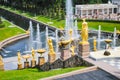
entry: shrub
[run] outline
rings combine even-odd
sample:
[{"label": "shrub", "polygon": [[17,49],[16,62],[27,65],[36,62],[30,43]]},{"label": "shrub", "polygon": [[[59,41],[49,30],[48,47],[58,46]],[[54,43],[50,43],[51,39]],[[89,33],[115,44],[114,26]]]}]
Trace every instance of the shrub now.
[{"label": "shrub", "polygon": [[1,21],[1,17],[0,20],[0,28],[1,28],[5,27],[4,23]]}]

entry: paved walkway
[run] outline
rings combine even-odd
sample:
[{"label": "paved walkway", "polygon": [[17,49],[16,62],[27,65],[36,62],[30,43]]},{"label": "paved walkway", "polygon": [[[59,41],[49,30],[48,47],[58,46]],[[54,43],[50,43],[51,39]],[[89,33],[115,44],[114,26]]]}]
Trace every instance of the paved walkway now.
[{"label": "paved walkway", "polygon": [[[41,80],[120,80],[120,70],[102,61],[96,61],[90,58],[86,58],[83,60],[85,60],[95,65],[96,66],[93,66],[90,70],[89,68],[84,71],[79,70],[72,72],[67,73],[59,75],[46,78],[40,79]],[[99,70],[99,68],[101,69],[103,70]],[[84,75],[89,75],[87,76]],[[83,77],[88,77],[86,78]],[[98,70],[97,68],[98,66]]]},{"label": "paved walkway", "polygon": [[[97,69],[97,66],[93,66],[91,67],[90,67],[83,69],[78,70],[67,73],[62,74],[58,75],[45,78],[39,79],[42,80],[55,80],[59,78],[70,77],[71,76],[80,74],[86,72],[92,71]],[[65,79],[63,80],[67,80],[69,79]],[[74,78],[74,80],[75,80],[75,79]]]},{"label": "paved walkway", "polygon": [[104,62],[100,61],[96,61],[90,58],[86,58],[83,60],[85,60],[97,66],[101,69],[113,75],[114,76],[118,77],[119,79],[120,77],[120,69],[118,69]]},{"label": "paved walkway", "polygon": [[108,56],[105,56],[104,54],[105,50],[96,51],[94,52],[90,52],[90,57],[96,60],[106,59],[107,58],[120,58],[120,47],[116,47],[115,49],[110,49],[106,51],[108,51],[112,54]]},{"label": "paved walkway", "polygon": [[120,80],[110,74],[102,70],[94,70],[92,71],[91,71],[79,74],[70,76],[68,77],[60,78],[54,80]]}]

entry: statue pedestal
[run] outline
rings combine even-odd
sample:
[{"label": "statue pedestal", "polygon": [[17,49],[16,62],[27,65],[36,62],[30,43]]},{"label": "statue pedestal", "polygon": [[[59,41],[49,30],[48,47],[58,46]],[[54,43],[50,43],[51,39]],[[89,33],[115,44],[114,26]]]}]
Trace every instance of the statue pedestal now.
[{"label": "statue pedestal", "polygon": [[80,43],[79,46],[79,53],[78,54],[83,58],[84,58],[88,57],[90,52],[89,50],[90,46],[89,48],[89,43],[87,42],[85,43]]},{"label": "statue pedestal", "polygon": [[22,63],[18,63],[18,69],[17,67],[18,70],[22,69]]},{"label": "statue pedestal", "polygon": [[48,60],[51,64],[52,63],[56,60],[56,55],[54,54],[48,54]]},{"label": "statue pedestal", "polygon": [[69,50],[67,49],[62,49],[61,54],[61,59],[64,60],[65,60],[71,57],[71,54]]},{"label": "statue pedestal", "polygon": [[30,62],[26,61],[24,63],[24,68],[29,68],[29,63]]},{"label": "statue pedestal", "polygon": [[45,58],[43,57],[39,57],[38,60],[38,66],[40,66],[44,64],[45,62]]},{"label": "statue pedestal", "polygon": [[36,60],[31,60],[31,66],[33,69],[36,65]]}]

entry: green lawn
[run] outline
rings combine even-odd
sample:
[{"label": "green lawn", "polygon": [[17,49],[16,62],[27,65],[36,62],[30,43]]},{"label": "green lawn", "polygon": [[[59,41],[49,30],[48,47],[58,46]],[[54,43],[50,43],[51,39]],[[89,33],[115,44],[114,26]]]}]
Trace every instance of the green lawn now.
[{"label": "green lawn", "polygon": [[3,24],[6,26],[2,28],[0,28],[0,41],[4,40],[10,37],[20,34],[25,33],[25,31],[19,27],[9,22],[4,19],[1,20],[3,20]]},{"label": "green lawn", "polygon": [[[36,16],[33,15],[29,13],[23,13],[23,12],[19,10],[15,10],[12,8],[10,8],[2,6],[2,8],[3,8],[16,13],[30,18],[37,20],[41,22],[47,23],[48,24],[57,28],[63,29],[65,24],[65,20],[64,20],[50,19],[49,17],[41,16],[40,15]],[[100,22],[94,21],[96,22],[92,21],[87,23],[89,24],[88,25],[90,30],[97,30],[99,25],[101,25],[101,29],[104,31],[108,31],[113,32],[114,31],[114,27],[116,27],[118,31],[119,29],[120,31],[120,23],[106,22]],[[78,24],[78,29],[81,29],[82,23],[82,21],[79,21]],[[53,22],[53,24],[49,24],[48,22]]]},{"label": "green lawn", "polygon": [[[118,29],[116,30],[120,30],[120,23],[115,23],[101,22],[88,22],[89,30],[98,30],[98,26],[101,25],[101,29],[104,31],[108,31],[113,32],[115,27]],[[78,24],[79,26],[79,30],[81,28],[82,24],[82,22],[79,22]]]},{"label": "green lawn", "polygon": [[38,79],[51,76],[65,73],[80,69],[87,68],[84,66],[80,66],[82,67],[67,68],[63,69],[53,70],[42,72],[44,71],[39,71],[39,70],[35,68],[36,69],[27,69],[19,70],[5,71],[0,71],[0,80],[38,80]]}]

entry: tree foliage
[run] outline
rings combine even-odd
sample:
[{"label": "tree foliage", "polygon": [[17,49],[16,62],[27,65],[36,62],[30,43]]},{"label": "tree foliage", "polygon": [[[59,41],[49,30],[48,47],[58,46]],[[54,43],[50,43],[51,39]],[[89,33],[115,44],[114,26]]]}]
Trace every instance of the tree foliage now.
[{"label": "tree foliage", "polygon": [[[0,4],[3,5],[16,8],[17,9],[19,9],[26,12],[29,12],[35,15],[43,15],[47,17],[55,18],[60,19],[64,19],[65,13],[65,4],[66,0],[0,0]],[[87,4],[92,3],[90,4],[97,3],[104,3],[108,1],[109,0],[73,0],[73,6],[75,6],[77,4]]]}]

